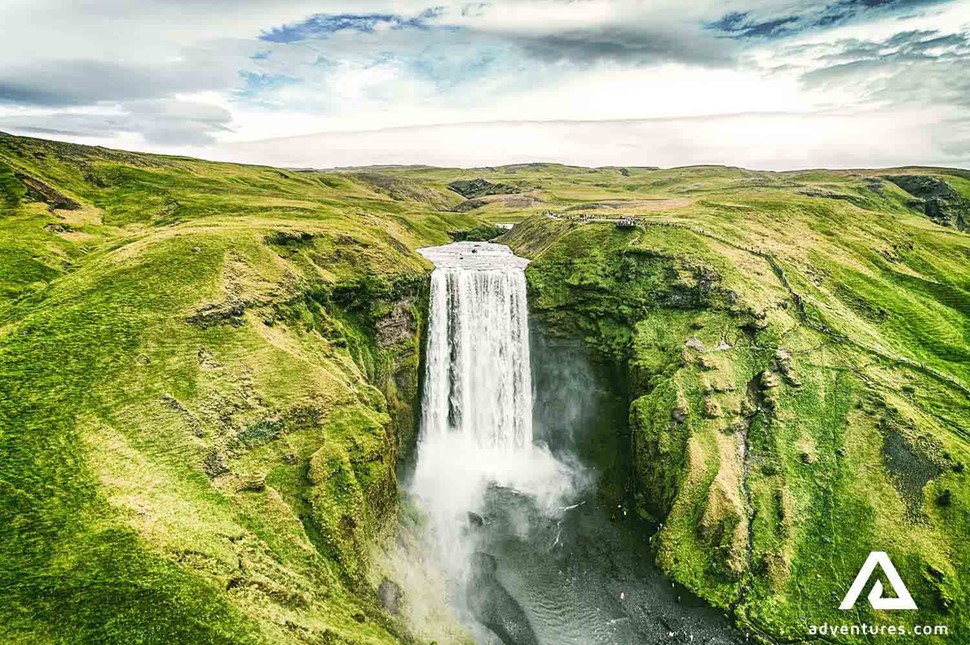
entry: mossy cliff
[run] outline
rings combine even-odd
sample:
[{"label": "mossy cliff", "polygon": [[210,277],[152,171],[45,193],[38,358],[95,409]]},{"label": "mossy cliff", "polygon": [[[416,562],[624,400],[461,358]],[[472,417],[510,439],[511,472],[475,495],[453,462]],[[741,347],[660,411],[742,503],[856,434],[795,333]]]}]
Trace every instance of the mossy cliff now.
[{"label": "mossy cliff", "polygon": [[368,549],[394,528],[397,515],[396,461],[399,447],[413,441],[419,346],[429,267],[412,249],[449,240],[446,231],[475,225],[463,215],[429,212],[374,191],[370,185],[347,176],[208,163],[3,136],[0,143],[0,428],[0,600],[0,641],[42,643],[372,643],[411,642],[407,626],[382,608],[368,575]]},{"label": "mossy cliff", "polygon": [[[527,272],[533,313],[562,335],[581,335],[603,362],[624,367],[630,393],[629,419],[636,511],[658,528],[652,539],[660,569],[711,603],[731,612],[741,628],[769,641],[801,641],[818,624],[948,625],[951,635],[970,628],[966,545],[970,539],[967,430],[970,420],[970,236],[928,224],[887,181],[852,174],[764,173],[753,190],[750,173],[689,168],[691,183],[666,184],[665,191],[696,196],[691,203],[630,221],[598,221],[591,216],[538,215],[520,224],[500,240],[534,260]],[[917,612],[873,612],[864,597],[851,612],[837,610],[842,598],[870,551],[888,551],[919,607]],[[716,197],[699,186],[717,184]]]}]

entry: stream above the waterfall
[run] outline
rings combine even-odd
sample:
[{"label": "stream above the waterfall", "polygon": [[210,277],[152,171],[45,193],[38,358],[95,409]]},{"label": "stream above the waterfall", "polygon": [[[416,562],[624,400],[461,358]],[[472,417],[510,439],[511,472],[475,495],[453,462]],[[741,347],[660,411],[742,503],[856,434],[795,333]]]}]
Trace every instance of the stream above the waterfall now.
[{"label": "stream above the waterfall", "polygon": [[426,518],[424,547],[448,580],[449,602],[478,643],[493,645],[614,645],[668,643],[742,644],[744,637],[719,613],[663,577],[654,565],[649,540],[652,530],[632,514],[626,392],[616,377],[590,359],[582,340],[553,337],[528,315],[524,259],[514,256],[508,247],[490,243],[464,242],[418,250],[437,266],[432,276],[420,437],[408,490]]}]

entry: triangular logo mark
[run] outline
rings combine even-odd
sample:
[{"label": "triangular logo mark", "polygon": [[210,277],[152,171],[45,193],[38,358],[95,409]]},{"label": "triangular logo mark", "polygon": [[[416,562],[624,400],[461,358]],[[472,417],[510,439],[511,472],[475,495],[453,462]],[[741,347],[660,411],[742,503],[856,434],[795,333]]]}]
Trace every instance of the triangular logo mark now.
[{"label": "triangular logo mark", "polygon": [[916,605],[893,564],[885,552],[871,552],[857,575],[839,607],[840,611],[853,608],[866,584],[871,578],[877,565],[882,569],[896,596],[895,598],[882,598],[883,587],[879,579],[875,582],[867,598],[874,609],[881,610],[913,610],[918,609]]}]

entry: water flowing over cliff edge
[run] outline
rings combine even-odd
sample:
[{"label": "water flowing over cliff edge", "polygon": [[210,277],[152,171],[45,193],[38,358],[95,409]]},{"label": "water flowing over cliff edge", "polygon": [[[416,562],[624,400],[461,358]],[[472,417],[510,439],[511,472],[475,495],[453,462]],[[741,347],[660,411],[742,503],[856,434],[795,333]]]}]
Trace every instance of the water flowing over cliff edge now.
[{"label": "water flowing over cliff edge", "polygon": [[543,447],[533,445],[532,416],[532,384],[524,268],[528,261],[514,256],[507,246],[462,242],[420,250],[437,265],[432,277],[426,376],[422,404],[422,425],[412,489],[424,509],[429,513],[439,561],[458,579],[465,579],[476,542],[469,538],[469,513],[480,511],[489,486],[506,487],[537,498],[550,509],[572,490],[571,473]]}]

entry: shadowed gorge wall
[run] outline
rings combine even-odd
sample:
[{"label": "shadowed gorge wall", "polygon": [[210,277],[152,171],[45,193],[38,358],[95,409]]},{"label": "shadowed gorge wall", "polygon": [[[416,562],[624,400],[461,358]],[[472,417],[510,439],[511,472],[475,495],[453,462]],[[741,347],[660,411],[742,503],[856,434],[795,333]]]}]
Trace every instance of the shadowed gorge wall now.
[{"label": "shadowed gorge wall", "polygon": [[602,503],[612,509],[622,506],[632,495],[632,459],[626,444],[629,440],[627,384],[624,373],[605,363],[594,361],[582,339],[551,334],[544,324],[533,317],[530,334],[533,358],[533,374],[536,397],[534,404],[534,418],[536,439],[549,445],[553,452],[568,459],[581,458],[592,470],[589,474],[596,479],[589,484],[596,490]]}]

